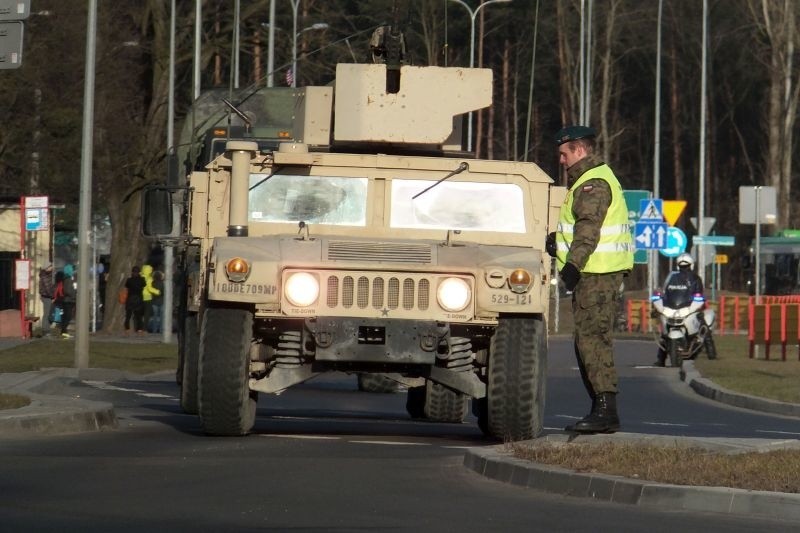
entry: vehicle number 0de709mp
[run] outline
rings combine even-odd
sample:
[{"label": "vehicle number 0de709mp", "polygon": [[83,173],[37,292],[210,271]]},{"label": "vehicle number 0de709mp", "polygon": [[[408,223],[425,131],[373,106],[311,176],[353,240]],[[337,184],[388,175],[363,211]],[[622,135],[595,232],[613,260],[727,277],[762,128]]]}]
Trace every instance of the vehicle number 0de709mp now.
[{"label": "vehicle number 0de709mp", "polygon": [[276,287],[264,284],[249,284],[227,283],[216,283],[216,291],[223,293],[252,294],[250,295],[263,295],[272,294],[276,291]]},{"label": "vehicle number 0de709mp", "polygon": [[493,294],[491,297],[491,302],[494,304],[502,304],[523,305],[532,303],[532,294]]}]

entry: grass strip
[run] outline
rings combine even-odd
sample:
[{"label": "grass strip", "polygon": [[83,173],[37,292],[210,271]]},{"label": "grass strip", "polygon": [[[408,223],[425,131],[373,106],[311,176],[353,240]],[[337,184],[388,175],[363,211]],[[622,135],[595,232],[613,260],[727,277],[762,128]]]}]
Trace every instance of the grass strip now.
[{"label": "grass strip", "polygon": [[548,443],[531,446],[518,443],[510,443],[511,451],[515,457],[539,463],[559,466],[582,473],[599,473],[623,476],[629,478],[681,485],[704,486],[717,486],[753,490],[794,493],[800,492],[800,450],[778,450],[764,453],[754,452],[731,455],[714,453],[707,450],[674,446],[670,447],[660,447],[637,444],[613,443],[592,444],[574,443],[559,445]]}]

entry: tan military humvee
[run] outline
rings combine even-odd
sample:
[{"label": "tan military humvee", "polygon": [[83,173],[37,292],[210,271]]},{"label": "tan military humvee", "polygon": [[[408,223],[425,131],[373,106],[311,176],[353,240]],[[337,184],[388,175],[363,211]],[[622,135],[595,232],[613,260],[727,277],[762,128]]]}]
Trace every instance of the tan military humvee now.
[{"label": "tan military humvee", "polygon": [[[412,417],[451,422],[464,421],[470,399],[482,431],[501,439],[528,439],[541,432],[544,404],[550,259],[543,247],[565,193],[535,163],[476,160],[461,150],[459,122],[466,113],[491,105],[491,70],[402,66],[399,92],[386,92],[386,65],[340,64],[334,86],[298,88],[294,142],[282,144],[276,152],[260,153],[255,142],[229,141],[226,153],[191,175],[181,236],[185,244],[181,328],[182,404],[186,411],[199,413],[205,432],[222,435],[247,434],[254,425],[257,393],[277,393],[329,370],[380,375],[409,387],[407,409]],[[151,207],[150,213],[170,212]]]}]

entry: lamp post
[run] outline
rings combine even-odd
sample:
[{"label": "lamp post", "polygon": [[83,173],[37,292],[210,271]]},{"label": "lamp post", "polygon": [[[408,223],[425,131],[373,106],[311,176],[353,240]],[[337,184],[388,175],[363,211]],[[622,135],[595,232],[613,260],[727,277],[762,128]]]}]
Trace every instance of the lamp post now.
[{"label": "lamp post", "polygon": [[[291,72],[292,74],[291,87],[296,87],[297,57],[297,38],[302,34],[308,31],[319,30],[325,30],[330,26],[324,22],[315,23],[299,31],[296,31],[296,17],[293,23],[293,31],[292,54]],[[274,66],[274,48],[271,48],[268,52],[268,71],[267,75],[271,77]],[[268,23],[261,23],[262,27],[266,28],[272,32],[278,28],[274,28]]]},{"label": "lamp post", "polygon": [[[477,15],[481,9],[489,5],[499,3],[508,3],[512,0],[490,0],[483,3],[473,10],[471,7],[462,0],[449,0],[459,4],[467,10],[470,16],[471,22],[470,45],[470,58],[469,67],[473,69],[474,63],[475,33],[475,22]],[[468,116],[467,151],[472,151],[472,118],[473,114],[471,111]]]},{"label": "lamp post", "polygon": [[293,28],[292,33],[293,37],[292,46],[292,74],[291,87],[296,87],[297,49],[297,17],[299,4],[300,0],[291,0],[293,12]]}]

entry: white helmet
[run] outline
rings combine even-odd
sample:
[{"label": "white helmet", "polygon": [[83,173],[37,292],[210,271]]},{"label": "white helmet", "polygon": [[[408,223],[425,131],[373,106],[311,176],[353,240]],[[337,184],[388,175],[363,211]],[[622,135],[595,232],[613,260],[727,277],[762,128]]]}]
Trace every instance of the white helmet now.
[{"label": "white helmet", "polygon": [[693,269],[694,265],[694,260],[692,256],[688,253],[683,253],[677,257],[677,264],[679,268],[686,268]]}]

